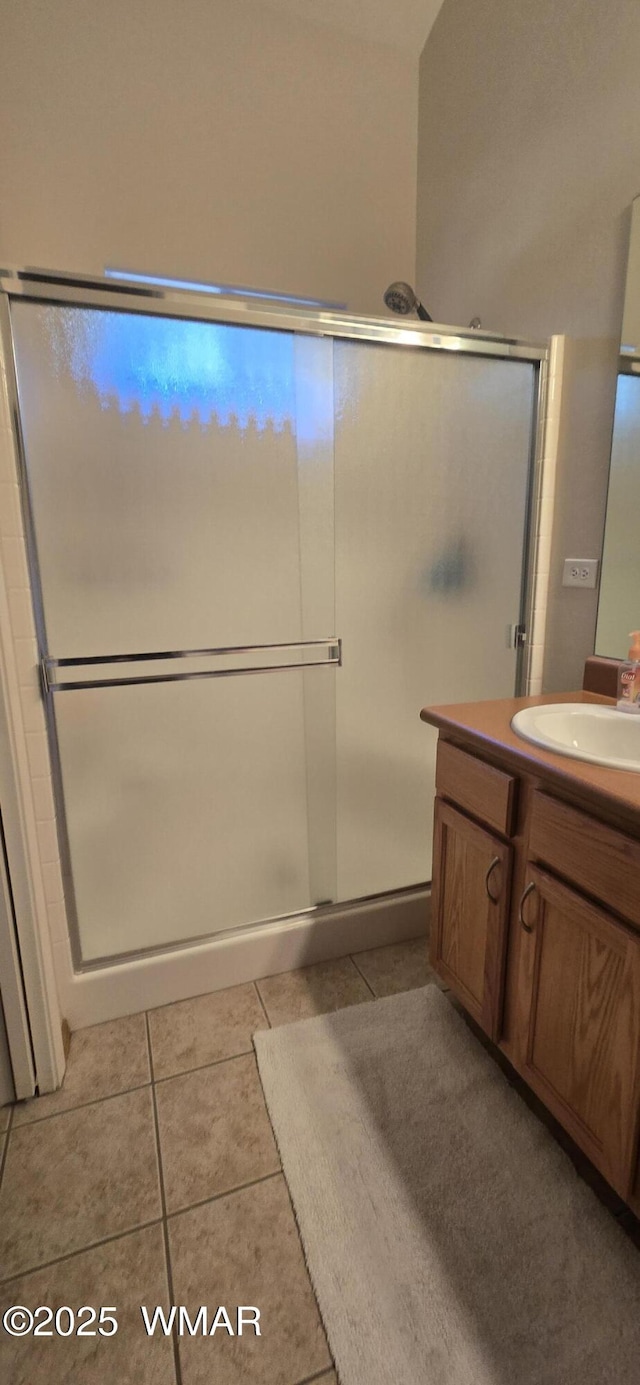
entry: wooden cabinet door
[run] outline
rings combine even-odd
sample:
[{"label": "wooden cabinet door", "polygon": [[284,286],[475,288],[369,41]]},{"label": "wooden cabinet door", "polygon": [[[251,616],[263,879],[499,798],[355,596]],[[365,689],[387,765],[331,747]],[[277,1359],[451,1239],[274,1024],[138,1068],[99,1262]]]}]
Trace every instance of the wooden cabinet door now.
[{"label": "wooden cabinet door", "polygon": [[521,1070],[524,1078],[626,1201],[631,1194],[636,1162],[640,1100],[640,937],[612,916],[542,870],[528,866],[525,893],[519,906],[521,924],[527,935],[522,948],[519,1024],[525,1026],[521,1038]]},{"label": "wooden cabinet door", "polygon": [[435,970],[457,995],[467,1010],[492,1039],[499,1039],[509,904],[512,850],[509,846],[438,798],[435,807],[434,860],[432,895],[431,961]]}]

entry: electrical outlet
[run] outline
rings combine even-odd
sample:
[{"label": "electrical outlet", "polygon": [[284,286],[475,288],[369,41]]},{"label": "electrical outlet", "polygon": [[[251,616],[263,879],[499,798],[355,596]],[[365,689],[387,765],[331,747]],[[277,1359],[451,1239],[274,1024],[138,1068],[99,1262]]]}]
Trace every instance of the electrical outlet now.
[{"label": "electrical outlet", "polygon": [[596,588],[599,559],[564,559],[562,586],[589,588]]}]

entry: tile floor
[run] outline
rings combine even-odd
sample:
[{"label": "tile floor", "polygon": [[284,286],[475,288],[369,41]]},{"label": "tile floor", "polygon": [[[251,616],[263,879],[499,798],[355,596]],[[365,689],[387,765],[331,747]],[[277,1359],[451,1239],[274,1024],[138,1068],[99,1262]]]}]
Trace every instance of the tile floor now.
[{"label": "tile floor", "polygon": [[[258,1029],[397,993],[435,980],[427,963],[424,937],[188,1000],[74,1033],[64,1086],[60,1092],[0,1111],[0,1317],[10,1305],[117,1307],[119,1328],[115,1337],[13,1338],[0,1330],[0,1379],[18,1385],[213,1385],[338,1385],[307,1271],[255,1064],[251,1036]],[[222,1328],[213,1337],[146,1335],[139,1308],[183,1304],[194,1318],[200,1307],[255,1305],[261,1309],[264,1336],[230,1337]],[[579,1169],[627,1231],[640,1242],[637,1222],[534,1100],[534,1107],[567,1149]],[[504,1064],[508,1078],[522,1087],[513,1071]]]},{"label": "tile floor", "polygon": [[[338,1385],[306,1267],[251,1047],[254,1031],[426,984],[430,977],[424,937],[214,993],[73,1033],[65,1084],[59,1092],[0,1110],[0,1316],[11,1306],[117,1307],[119,1329],[115,1337],[13,1338],[0,1329],[0,1378],[10,1385],[148,1385],[303,1385]],[[146,1336],[139,1308],[184,1304],[194,1317],[200,1307],[255,1305],[261,1309],[264,1336],[231,1337],[221,1328],[213,1338]]]}]

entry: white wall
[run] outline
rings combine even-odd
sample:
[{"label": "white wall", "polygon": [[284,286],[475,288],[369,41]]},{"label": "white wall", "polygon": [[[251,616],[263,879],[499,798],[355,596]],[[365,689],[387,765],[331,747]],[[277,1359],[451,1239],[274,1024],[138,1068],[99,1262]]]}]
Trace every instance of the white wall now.
[{"label": "white wall", "polygon": [[640,122],[637,117],[640,62],[640,5],[637,0],[507,0],[446,0],[422,54],[420,83],[417,288],[435,319],[462,322],[479,313],[486,328],[541,339],[557,332],[576,337],[574,384],[563,412],[565,465],[558,479],[557,519],[552,552],[546,684],[549,690],[580,685],[584,658],[593,648],[597,594],[561,587],[562,557],[598,557],[602,540],[618,344],[621,325],[631,202],[640,185]]},{"label": "white wall", "polygon": [[417,121],[417,61],[388,46],[371,43],[291,15],[258,0],[55,0],[11,0],[4,8],[0,49],[0,186],[0,261],[101,273],[105,265],[246,285],[347,302],[357,312],[384,313],[381,296],[390,279],[413,277],[415,258],[415,193]]}]

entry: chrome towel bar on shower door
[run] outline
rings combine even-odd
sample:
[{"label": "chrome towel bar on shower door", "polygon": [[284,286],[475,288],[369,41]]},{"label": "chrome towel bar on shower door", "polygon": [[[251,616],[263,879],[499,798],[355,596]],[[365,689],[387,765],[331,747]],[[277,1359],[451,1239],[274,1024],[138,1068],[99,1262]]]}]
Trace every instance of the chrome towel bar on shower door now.
[{"label": "chrome towel bar on shower door", "polygon": [[[54,659],[49,656],[43,657],[40,664],[43,686],[46,693],[87,688],[101,688],[238,676],[342,664],[342,640],[335,637],[329,639],[283,643],[226,647],[180,651],[167,651]],[[58,671],[62,669],[88,670],[115,664],[160,663],[165,660],[187,660],[230,657],[265,653],[271,655],[286,651],[305,655],[326,652],[327,658],[295,658],[275,664],[267,663],[228,668],[204,668],[181,672],[128,673],[120,677],[88,677],[58,680]]]}]

